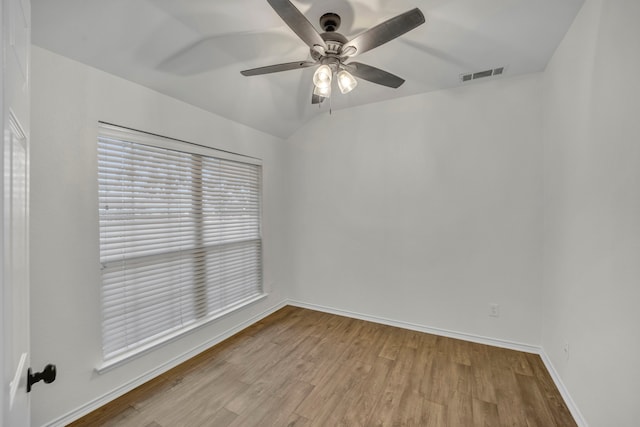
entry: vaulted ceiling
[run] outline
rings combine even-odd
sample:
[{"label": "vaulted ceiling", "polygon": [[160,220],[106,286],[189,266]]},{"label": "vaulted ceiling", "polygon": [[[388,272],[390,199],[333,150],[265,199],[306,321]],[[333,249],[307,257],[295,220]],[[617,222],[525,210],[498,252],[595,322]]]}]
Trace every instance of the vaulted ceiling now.
[{"label": "vaulted ceiling", "polygon": [[425,24],[386,44],[357,56],[357,60],[393,73],[405,79],[406,83],[396,90],[359,79],[357,89],[343,96],[335,89],[330,102],[311,106],[313,68],[249,77],[241,76],[240,70],[267,65],[309,59],[309,49],[280,18],[265,0],[32,0],[33,41],[36,45],[143,85],[224,117],[276,136],[286,138],[313,117],[334,110],[463,85],[460,75],[505,66],[504,75],[488,78],[504,78],[543,70],[582,5],[583,0],[293,0],[291,1],[320,32],[319,17],[328,11],[341,15],[342,23],[338,31],[350,39],[370,27],[415,7],[419,7],[427,19]]}]

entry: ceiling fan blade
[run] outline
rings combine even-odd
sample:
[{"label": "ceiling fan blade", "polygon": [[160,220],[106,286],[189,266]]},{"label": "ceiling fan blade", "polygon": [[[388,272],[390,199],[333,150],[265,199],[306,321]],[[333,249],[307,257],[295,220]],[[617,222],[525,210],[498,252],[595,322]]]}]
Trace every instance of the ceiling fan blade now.
[{"label": "ceiling fan blade", "polygon": [[319,46],[325,49],[327,48],[326,44],[318,32],[300,11],[288,0],[266,0],[284,21],[310,48],[314,48],[314,46]]},{"label": "ceiling fan blade", "polygon": [[252,76],[272,73],[310,67],[316,65],[316,62],[302,61],[295,62],[285,63],[267,66],[250,69],[241,71],[241,74],[245,76]]},{"label": "ceiling fan blade", "polygon": [[175,53],[162,61],[156,67],[159,71],[182,76],[191,76],[254,60],[260,57],[271,57],[275,55],[292,55],[300,50],[300,44],[298,40],[280,32],[237,32],[205,37],[180,49]]},{"label": "ceiling fan blade", "polygon": [[400,36],[426,22],[422,12],[417,7],[411,10],[390,19],[360,34],[343,46],[342,51],[346,52],[353,51],[349,56],[365,52],[379,46]]},{"label": "ceiling fan blade", "polygon": [[362,79],[381,85],[393,88],[397,88],[403,84],[405,80],[395,75],[372,66],[357,62],[352,62],[346,65],[348,71],[353,75]]}]

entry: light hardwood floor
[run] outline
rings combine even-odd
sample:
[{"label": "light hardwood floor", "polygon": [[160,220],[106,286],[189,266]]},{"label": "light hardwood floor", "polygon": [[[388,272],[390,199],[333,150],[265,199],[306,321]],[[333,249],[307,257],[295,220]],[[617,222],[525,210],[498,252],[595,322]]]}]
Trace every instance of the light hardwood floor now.
[{"label": "light hardwood floor", "polygon": [[124,426],[147,427],[199,426],[537,426],[547,427],[576,425],[539,356],[402,329],[294,307],[287,306],[231,338],[77,421],[72,426]]}]

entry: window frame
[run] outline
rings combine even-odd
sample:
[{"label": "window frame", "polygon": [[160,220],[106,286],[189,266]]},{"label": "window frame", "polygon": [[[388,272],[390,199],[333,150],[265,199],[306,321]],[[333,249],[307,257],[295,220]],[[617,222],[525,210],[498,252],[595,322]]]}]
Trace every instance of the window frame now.
[{"label": "window frame", "polygon": [[[97,142],[104,138],[134,144],[139,144],[192,155],[257,166],[258,222],[257,250],[258,284],[256,295],[246,299],[225,306],[220,310],[199,316],[192,322],[173,331],[171,327],[157,338],[149,339],[137,347],[120,352],[110,357],[105,357],[105,334],[104,327],[101,334],[102,356],[102,363],[95,368],[98,373],[103,373],[132,359],[147,353],[160,346],[164,345],[188,334],[219,319],[267,297],[264,284],[264,240],[262,230],[262,214],[263,198],[262,189],[263,175],[261,159],[197,144],[149,133],[104,122],[98,122],[98,131]],[[104,280],[101,272],[100,285],[100,303],[102,323],[104,324],[105,314]],[[98,215],[100,218],[101,200],[100,185],[98,185]],[[99,225],[98,229],[99,241],[102,245],[102,230]],[[102,253],[100,253],[100,265],[102,270]],[[207,246],[203,246],[202,250],[207,251]],[[201,168],[200,173],[206,173]]]}]

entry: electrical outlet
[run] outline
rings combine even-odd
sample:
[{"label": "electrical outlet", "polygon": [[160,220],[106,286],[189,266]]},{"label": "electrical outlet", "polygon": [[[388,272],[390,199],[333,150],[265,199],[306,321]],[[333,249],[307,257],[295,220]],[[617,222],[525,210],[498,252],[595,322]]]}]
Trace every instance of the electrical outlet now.
[{"label": "electrical outlet", "polygon": [[565,360],[568,360],[569,358],[569,345],[568,341],[565,340],[563,344],[563,351],[565,358]]},{"label": "electrical outlet", "polygon": [[492,317],[499,317],[499,305],[497,304],[490,304],[489,307],[489,316]]}]

